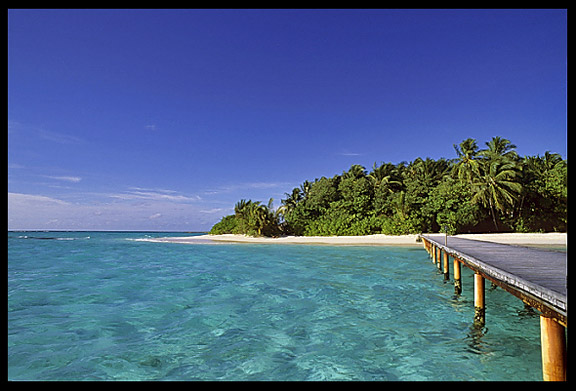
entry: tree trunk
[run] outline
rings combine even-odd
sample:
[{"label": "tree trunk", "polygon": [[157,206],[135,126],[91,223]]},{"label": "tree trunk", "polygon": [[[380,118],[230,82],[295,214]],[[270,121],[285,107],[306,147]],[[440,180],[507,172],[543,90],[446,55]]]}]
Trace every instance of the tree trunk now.
[{"label": "tree trunk", "polygon": [[498,231],[498,227],[495,214],[494,208],[491,201],[489,203],[492,217],[494,225],[496,229],[496,231]]}]

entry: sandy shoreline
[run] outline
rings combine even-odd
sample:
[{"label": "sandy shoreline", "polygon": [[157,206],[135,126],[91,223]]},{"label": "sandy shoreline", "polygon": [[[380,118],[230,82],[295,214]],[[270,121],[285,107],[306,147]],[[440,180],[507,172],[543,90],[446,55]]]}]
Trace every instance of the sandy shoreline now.
[{"label": "sandy shoreline", "polygon": [[[340,245],[401,245],[422,246],[416,240],[418,235],[403,235],[393,236],[380,234],[364,236],[318,236],[302,237],[290,236],[275,238],[258,237],[258,238],[241,235],[223,234],[225,235],[208,235],[185,237],[171,237],[161,238],[137,239],[141,241],[176,243],[192,244],[197,243],[220,243],[224,242],[233,243],[255,243],[278,244],[317,244]],[[499,243],[523,245],[551,245],[566,246],[567,242],[567,233],[498,233],[496,234],[467,234],[455,235],[459,237],[478,240],[491,241]]]}]

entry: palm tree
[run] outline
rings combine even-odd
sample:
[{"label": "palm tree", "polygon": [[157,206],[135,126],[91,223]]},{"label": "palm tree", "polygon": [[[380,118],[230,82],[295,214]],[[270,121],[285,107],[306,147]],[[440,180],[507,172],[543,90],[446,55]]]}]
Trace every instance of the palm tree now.
[{"label": "palm tree", "polygon": [[427,157],[425,160],[418,157],[404,169],[405,176],[411,180],[434,185],[439,181],[447,174],[449,167],[448,161],[443,158],[436,160]]},{"label": "palm tree", "polygon": [[489,208],[496,230],[498,230],[496,215],[496,211],[504,213],[510,210],[517,199],[522,190],[522,186],[518,180],[518,165],[514,162],[505,162],[495,159],[496,160],[486,161],[481,165],[480,175],[473,179],[472,186],[474,193],[471,201],[475,203],[480,203],[485,207]]},{"label": "palm tree", "polygon": [[307,180],[306,179],[300,187],[302,195],[302,198],[305,199],[307,198],[309,194],[311,189],[312,183]]},{"label": "palm tree", "polygon": [[348,171],[343,172],[342,177],[344,179],[352,178],[353,179],[358,179],[366,176],[366,168],[361,165],[352,165]]},{"label": "palm tree", "polygon": [[377,187],[384,186],[390,193],[394,192],[394,187],[398,187],[402,185],[402,182],[399,180],[396,167],[391,163],[382,163],[378,168],[375,162],[372,170],[367,176],[373,185],[376,190]]},{"label": "palm tree", "polygon": [[544,170],[547,171],[551,170],[560,166],[564,164],[565,164],[560,154],[555,153],[551,153],[548,151],[546,151],[541,159],[543,164]]},{"label": "palm tree", "polygon": [[523,166],[524,181],[529,184],[535,180],[545,178],[549,176],[551,170],[558,169],[566,163],[559,154],[546,151],[543,157],[537,156],[525,156],[522,162]]},{"label": "palm tree", "polygon": [[517,161],[519,157],[516,151],[516,145],[512,144],[509,140],[497,136],[492,138],[489,142],[485,142],[488,148],[479,152],[479,155],[488,160],[496,160],[513,161]]},{"label": "palm tree", "polygon": [[249,200],[242,199],[236,203],[234,208],[235,214],[237,217],[242,218],[246,216],[250,207],[253,201]]},{"label": "palm tree", "polygon": [[394,197],[393,204],[395,209],[396,215],[401,217],[404,219],[406,218],[408,214],[408,210],[409,206],[406,200],[406,195],[405,191],[402,190],[394,195],[395,199]]},{"label": "palm tree", "polygon": [[301,190],[298,188],[294,188],[291,193],[285,193],[286,199],[281,199],[281,205],[276,212],[280,216],[285,217],[291,213],[296,207],[301,200],[302,202],[303,196]]},{"label": "palm tree", "polygon": [[469,138],[459,144],[459,146],[455,144],[453,146],[458,156],[458,161],[455,166],[453,173],[462,181],[471,183],[474,177],[480,176],[480,169],[478,157],[478,147],[475,139]]},{"label": "palm tree", "polygon": [[527,156],[522,159],[522,181],[525,191],[523,191],[518,207],[518,214],[522,216],[522,211],[526,200],[543,208],[541,199],[543,192],[546,193],[546,180],[554,177],[555,171],[560,170],[566,163],[559,154],[546,151],[542,157],[538,155],[534,156]]},{"label": "palm tree", "polygon": [[266,226],[269,221],[269,215],[270,210],[265,205],[261,205],[259,202],[254,204],[255,205],[251,210],[251,214],[250,219],[252,224],[252,228],[256,230],[259,237],[262,233],[262,229]]},{"label": "palm tree", "polygon": [[251,200],[246,200],[242,199],[236,203],[234,210],[241,232],[249,234],[255,231],[259,235],[261,235],[262,229],[266,224],[268,213],[268,208],[263,205],[262,206],[260,201],[255,202]]},{"label": "palm tree", "polygon": [[303,194],[299,188],[294,188],[291,193],[286,193],[284,194],[288,197],[286,199],[281,201],[283,205],[285,205],[290,209],[294,209],[299,202],[303,199]]}]

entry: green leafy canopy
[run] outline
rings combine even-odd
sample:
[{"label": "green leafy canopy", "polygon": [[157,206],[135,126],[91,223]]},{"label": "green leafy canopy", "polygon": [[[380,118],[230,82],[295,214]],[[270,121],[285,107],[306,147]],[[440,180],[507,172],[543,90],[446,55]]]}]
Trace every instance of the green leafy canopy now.
[{"label": "green leafy canopy", "polygon": [[232,233],[259,236],[302,235],[366,235],[380,233],[394,235],[427,232],[446,232],[453,234],[464,232],[528,232],[565,231],[567,227],[567,162],[558,154],[546,151],[543,156],[519,156],[513,143],[503,137],[494,137],[480,150],[476,139],[469,138],[454,146],[456,157],[450,160],[445,159],[417,158],[411,162],[374,164],[371,171],[360,165],[353,165],[341,174],[303,182],[301,186],[286,193],[278,208],[274,209],[272,199],[265,205],[258,201],[241,200],[235,205],[234,214],[223,218],[210,229],[212,234]]}]

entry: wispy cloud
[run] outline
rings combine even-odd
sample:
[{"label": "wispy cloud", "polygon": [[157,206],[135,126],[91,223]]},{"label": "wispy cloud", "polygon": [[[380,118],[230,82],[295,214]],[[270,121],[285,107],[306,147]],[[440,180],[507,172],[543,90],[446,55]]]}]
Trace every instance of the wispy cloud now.
[{"label": "wispy cloud", "polygon": [[172,190],[158,189],[131,188],[132,190],[120,193],[110,194],[107,196],[114,198],[124,200],[146,200],[161,201],[184,202],[196,202],[203,200],[199,195],[186,196]]},{"label": "wispy cloud", "polygon": [[144,191],[162,193],[173,194],[178,193],[177,191],[173,190],[157,188],[151,188],[135,187],[131,186],[133,187],[129,187],[130,191]]},{"label": "wispy cloud", "polygon": [[73,176],[44,176],[44,177],[57,180],[69,182],[76,183],[80,182],[82,179],[81,177]]},{"label": "wispy cloud", "polygon": [[273,189],[283,187],[285,187],[289,184],[285,182],[250,182],[246,183],[243,183],[224,185],[209,189],[203,192],[204,194],[211,195],[219,194],[228,193],[240,190],[259,189]]},{"label": "wispy cloud", "polygon": [[[86,195],[74,202],[68,202],[57,198],[36,194],[8,193],[8,229],[36,229],[125,230],[207,230],[220,219],[224,211],[211,204],[192,202],[196,197],[186,197],[176,193],[156,193],[148,191],[143,194],[121,195],[115,195],[123,198],[116,202],[109,202],[110,195],[106,195],[109,200],[95,199]],[[135,203],[125,199],[141,199],[150,201]]]},{"label": "wispy cloud", "polygon": [[69,205],[69,203],[55,198],[39,195],[28,194],[20,193],[16,193],[8,192],[8,200],[9,204],[16,205],[27,205],[31,204],[40,205]]},{"label": "wispy cloud", "polygon": [[79,144],[84,143],[84,140],[74,135],[51,130],[47,130],[43,128],[15,121],[9,120],[8,123],[8,135],[27,138],[28,137],[38,138],[60,144]]},{"label": "wispy cloud", "polygon": [[38,136],[44,139],[61,144],[77,144],[82,143],[82,139],[72,135],[66,134],[60,132],[48,131],[40,128],[37,132]]},{"label": "wispy cloud", "polygon": [[337,155],[342,156],[360,156],[364,155],[363,153],[347,152],[339,152],[341,153],[337,153]]},{"label": "wispy cloud", "polygon": [[211,209],[203,209],[198,211],[199,213],[212,214],[221,214],[224,212],[229,212],[229,209],[231,209],[231,208],[225,209],[227,208],[213,208]]}]

